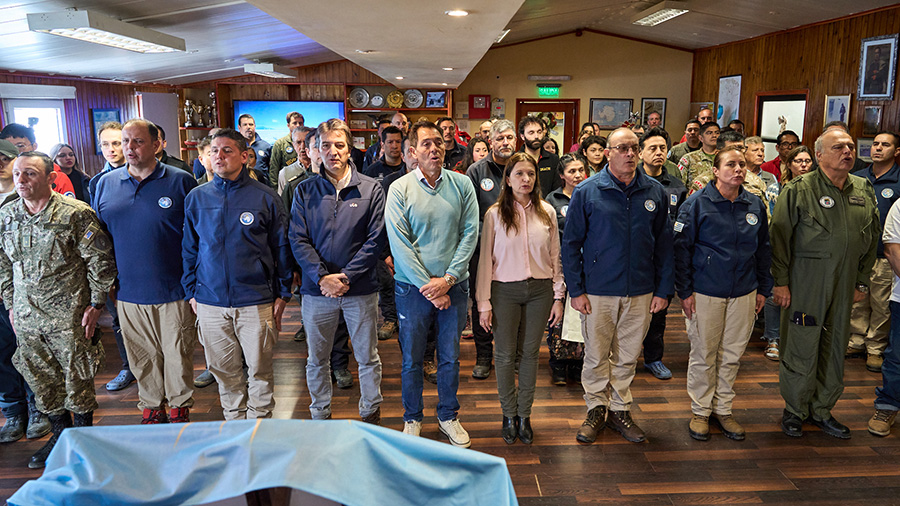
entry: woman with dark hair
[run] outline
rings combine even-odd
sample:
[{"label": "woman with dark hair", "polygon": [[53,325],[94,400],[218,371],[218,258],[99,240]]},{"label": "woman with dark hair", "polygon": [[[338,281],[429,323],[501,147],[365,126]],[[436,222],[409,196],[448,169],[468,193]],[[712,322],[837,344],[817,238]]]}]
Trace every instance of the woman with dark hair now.
[{"label": "woman with dark hair", "polygon": [[[480,325],[494,336],[494,356],[499,397],[503,414],[502,437],[507,444],[513,444],[517,437],[525,444],[533,443],[533,435],[530,420],[535,388],[541,338],[548,322],[553,326],[563,318],[563,298],[565,293],[560,256],[560,239],[552,206],[542,199],[536,160],[525,152],[517,152],[507,161],[498,201],[487,210],[483,222],[476,294]],[[515,381],[518,373],[518,389]]]},{"label": "woman with dark hair", "polygon": [[797,177],[810,171],[813,166],[813,160],[811,151],[805,146],[801,145],[791,150],[786,157],[784,167],[788,170],[783,170],[781,184],[782,186],[789,181]]},{"label": "woman with dark hair", "polygon": [[559,148],[557,143],[554,139],[550,137],[546,137],[543,144],[543,149],[549,152],[558,156],[560,155]]},{"label": "woman with dark hair", "polygon": [[587,137],[595,135],[594,130],[592,123],[588,122],[583,124],[579,133],[577,142],[570,148],[569,152],[575,153],[579,151],[581,144]]},{"label": "woman with dark hair", "polygon": [[458,172],[465,174],[467,170],[471,165],[480,160],[489,154],[490,150],[489,144],[486,140],[479,137],[476,137],[471,140],[466,149],[465,156]]},{"label": "woman with dark hair", "polygon": [[604,151],[607,146],[607,139],[602,137],[592,135],[582,140],[578,153],[586,160],[587,164],[586,168],[588,177],[592,176],[597,173],[602,169],[606,162]]},{"label": "woman with dark hair", "polygon": [[65,143],[61,143],[56,145],[51,149],[50,158],[59,166],[61,170],[70,180],[73,186],[75,198],[84,202],[90,204],[90,198],[89,185],[90,177],[81,172],[75,152],[71,145]]},{"label": "woman with dark hair", "polygon": [[[565,386],[568,379],[579,384],[583,367],[584,347],[580,319],[574,310],[570,310],[564,300],[565,314],[564,321],[554,325],[550,325],[548,329],[547,342],[550,355],[549,363],[551,372],[551,380],[554,385]],[[558,167],[558,172],[564,186],[550,193],[546,199],[556,210],[557,226],[561,240],[564,229],[569,202],[576,186],[586,179],[586,161],[579,155],[570,153],[561,157]]]}]

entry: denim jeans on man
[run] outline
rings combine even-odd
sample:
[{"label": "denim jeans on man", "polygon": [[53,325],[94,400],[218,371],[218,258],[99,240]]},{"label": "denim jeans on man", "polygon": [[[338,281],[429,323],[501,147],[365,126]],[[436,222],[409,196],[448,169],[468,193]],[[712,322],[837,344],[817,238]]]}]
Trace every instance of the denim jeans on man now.
[{"label": "denim jeans on man", "polygon": [[451,300],[450,308],[440,311],[421,294],[416,286],[396,280],[395,297],[399,323],[399,340],[402,353],[402,370],[401,375],[404,421],[421,421],[423,417],[423,366],[426,337],[434,322],[437,326],[437,388],[438,392],[437,417],[441,422],[455,419],[460,406],[457,397],[459,382],[459,339],[466,322],[468,289],[468,281],[459,282],[447,292]]},{"label": "denim jeans on man", "polygon": [[0,407],[4,416],[8,419],[15,416],[28,415],[27,404],[34,404],[34,394],[22,376],[15,368],[12,363],[12,357],[17,348],[16,336],[10,323],[8,309],[0,302]]},{"label": "denim jeans on man", "polygon": [[882,366],[883,385],[876,388],[875,408],[881,410],[900,411],[900,303],[892,300],[889,305],[891,317],[890,328],[888,343],[883,355],[884,360]]}]

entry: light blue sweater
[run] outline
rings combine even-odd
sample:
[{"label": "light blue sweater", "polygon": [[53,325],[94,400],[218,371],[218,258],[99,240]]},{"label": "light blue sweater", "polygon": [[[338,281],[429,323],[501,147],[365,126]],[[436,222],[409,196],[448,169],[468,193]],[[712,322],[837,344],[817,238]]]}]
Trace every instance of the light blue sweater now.
[{"label": "light blue sweater", "polygon": [[468,264],[478,242],[478,206],[474,188],[468,176],[444,169],[441,181],[435,190],[418,180],[414,171],[402,176],[390,186],[385,206],[385,222],[395,267],[395,280],[421,287],[428,283],[432,277],[441,277],[448,273],[463,282],[468,276]]}]

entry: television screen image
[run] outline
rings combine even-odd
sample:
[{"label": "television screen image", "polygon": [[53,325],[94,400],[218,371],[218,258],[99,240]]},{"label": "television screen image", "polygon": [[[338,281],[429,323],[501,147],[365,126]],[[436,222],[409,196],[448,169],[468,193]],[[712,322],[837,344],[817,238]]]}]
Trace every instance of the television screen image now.
[{"label": "television screen image", "polygon": [[325,102],[319,101],[261,101],[235,100],[233,104],[234,108],[234,125],[237,130],[239,117],[244,114],[249,114],[254,118],[257,134],[264,140],[271,144],[288,133],[286,116],[289,112],[296,111],[304,116],[304,126],[314,128],[328,119],[335,118],[345,119],[344,102],[340,101]]}]

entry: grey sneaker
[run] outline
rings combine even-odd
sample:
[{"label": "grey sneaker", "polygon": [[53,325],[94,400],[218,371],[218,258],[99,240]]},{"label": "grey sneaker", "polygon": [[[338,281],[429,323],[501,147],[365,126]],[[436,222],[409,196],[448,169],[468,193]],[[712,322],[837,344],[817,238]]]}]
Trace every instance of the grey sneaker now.
[{"label": "grey sneaker", "polygon": [[347,389],[351,387],[353,383],[353,379],[352,375],[348,369],[339,369],[333,371],[337,387],[341,389]]},{"label": "grey sneaker", "polygon": [[29,414],[26,435],[27,439],[39,439],[50,433],[52,428],[48,416],[37,410],[36,407],[29,405]]},{"label": "grey sneaker", "polygon": [[458,418],[446,421],[439,421],[439,428],[442,433],[448,436],[450,443],[454,446],[466,448],[471,447],[471,442],[468,434],[458,421]]},{"label": "grey sneaker", "polygon": [[0,443],[9,443],[14,442],[24,437],[27,419],[26,415],[22,414],[7,418],[5,423],[1,429],[0,427]]}]

